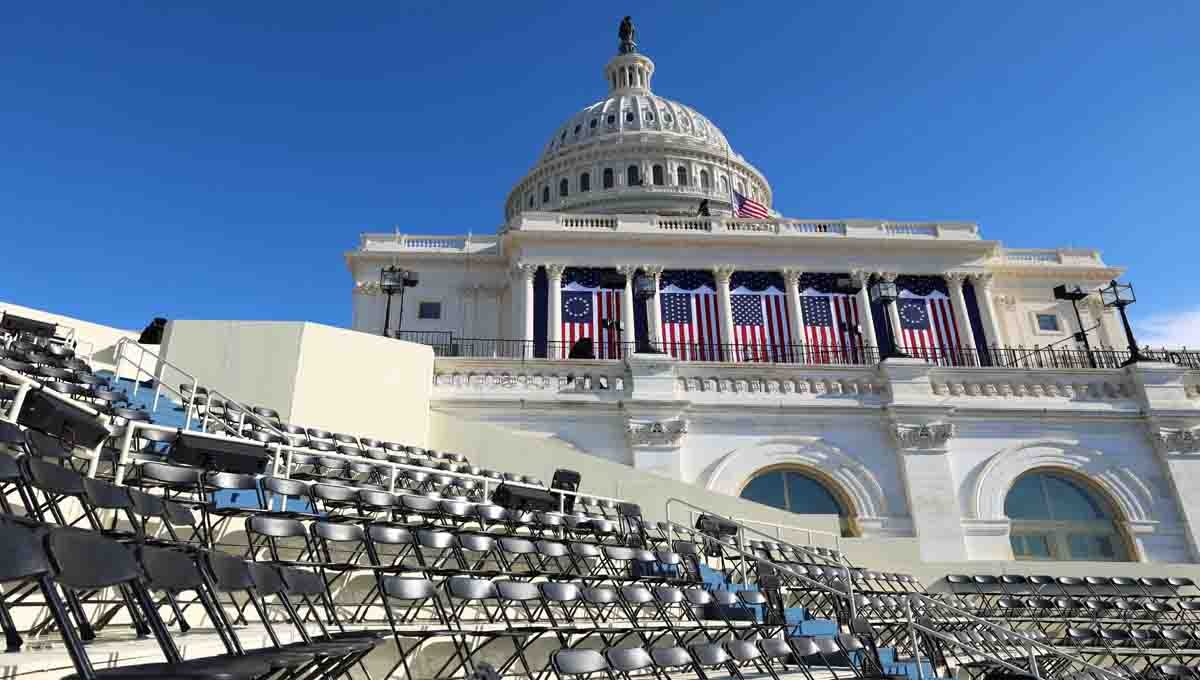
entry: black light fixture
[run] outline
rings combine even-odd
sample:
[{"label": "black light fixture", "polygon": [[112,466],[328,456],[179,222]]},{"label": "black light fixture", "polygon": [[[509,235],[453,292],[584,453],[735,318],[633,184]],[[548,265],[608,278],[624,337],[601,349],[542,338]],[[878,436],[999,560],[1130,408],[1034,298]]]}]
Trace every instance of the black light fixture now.
[{"label": "black light fixture", "polygon": [[1122,366],[1134,363],[1138,361],[1144,361],[1148,359],[1141,355],[1124,308],[1137,301],[1131,284],[1126,283],[1122,284],[1113,279],[1109,285],[1100,289],[1102,301],[1105,307],[1114,307],[1118,309],[1122,320],[1130,352],[1130,358],[1123,362]]},{"label": "black light fixture", "polygon": [[390,265],[381,269],[380,276],[380,290],[387,295],[387,301],[385,309],[385,317],[382,334],[387,336],[390,323],[390,308],[392,296],[399,291],[401,298],[398,325],[402,325],[403,314],[404,294],[406,288],[417,286],[419,278],[415,271],[404,269],[394,265]]},{"label": "black light fixture", "polygon": [[895,282],[882,279],[878,279],[870,286],[869,293],[871,302],[882,305],[885,311],[885,328],[887,332],[887,340],[880,353],[880,359],[897,358],[910,358],[899,350],[895,340],[898,329],[892,329],[891,316],[887,312],[888,306],[894,304],[899,298],[899,289]]},{"label": "black light fixture", "polygon": [[1090,366],[1093,368],[1097,367],[1094,355],[1092,353],[1086,330],[1083,325],[1077,302],[1088,297],[1090,293],[1077,286],[1069,288],[1064,284],[1054,287],[1054,295],[1056,300],[1069,300],[1072,305],[1077,322],[1077,326],[1080,330],[1074,334],[1074,339],[1082,344],[1088,356]]}]

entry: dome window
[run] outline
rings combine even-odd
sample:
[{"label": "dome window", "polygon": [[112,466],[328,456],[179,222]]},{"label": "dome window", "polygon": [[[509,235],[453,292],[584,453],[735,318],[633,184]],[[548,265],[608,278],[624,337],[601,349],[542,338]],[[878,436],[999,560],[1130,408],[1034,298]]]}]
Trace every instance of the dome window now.
[{"label": "dome window", "polygon": [[710,178],[709,174],[707,170],[702,169],[699,174],[700,180],[700,184],[701,188],[706,189],[710,189]]},{"label": "dome window", "polygon": [[633,111],[627,111],[625,115],[625,121],[632,123],[635,119],[635,115]]},{"label": "dome window", "polygon": [[592,130],[596,128],[598,123],[598,119],[594,118],[590,120],[589,126]]},{"label": "dome window", "polygon": [[579,182],[579,192],[586,192],[590,191],[590,173],[585,172],[580,175]]},{"label": "dome window", "polygon": [[550,190],[548,186],[544,186],[542,192],[542,204],[548,204],[550,200]]},{"label": "dome window", "polygon": [[631,165],[627,167],[627,179],[626,184],[629,186],[640,186],[641,182],[640,171],[638,165]]},{"label": "dome window", "polygon": [[535,198],[533,193],[529,193],[531,194],[528,194],[528,206],[529,208],[533,208],[535,204]]},{"label": "dome window", "polygon": [[654,185],[661,186],[665,184],[664,170],[662,165],[654,165],[652,168],[652,180]]},{"label": "dome window", "polygon": [[605,189],[611,189],[614,185],[614,174],[612,168],[605,168],[602,177],[602,187]]},{"label": "dome window", "polygon": [[662,117],[663,117],[664,122],[669,123],[673,122],[673,116],[669,113],[664,113]]},{"label": "dome window", "polygon": [[677,173],[677,184],[680,186],[688,186],[688,169],[684,166],[681,165],[677,167],[676,175]]},{"label": "dome window", "polygon": [[606,121],[609,126],[615,125],[616,119],[615,114],[608,114]]},{"label": "dome window", "polygon": [[650,111],[644,111],[644,118],[646,122],[652,122],[654,119],[654,113]]},{"label": "dome window", "polygon": [[560,180],[559,187],[559,197],[568,197],[568,179],[564,178]]},{"label": "dome window", "polygon": [[574,135],[577,136],[580,134],[582,128],[581,124],[577,124],[574,129]]}]

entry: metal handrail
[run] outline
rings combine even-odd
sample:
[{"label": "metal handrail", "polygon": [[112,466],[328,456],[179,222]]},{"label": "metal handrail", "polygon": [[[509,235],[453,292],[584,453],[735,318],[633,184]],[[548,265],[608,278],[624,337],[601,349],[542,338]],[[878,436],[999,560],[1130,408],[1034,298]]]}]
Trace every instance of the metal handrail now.
[{"label": "metal handrail", "polygon": [[671,522],[670,515],[670,505],[676,503],[712,516],[732,522],[743,529],[773,541],[786,544],[790,547],[804,553],[820,562],[833,562],[836,566],[845,567],[840,560],[835,560],[824,555],[819,554],[810,547],[796,545],[777,539],[754,528],[745,526],[741,521],[720,514],[676,497],[667,498],[665,505],[666,521]]},{"label": "metal handrail", "polygon": [[814,534],[832,537],[834,539],[835,549],[841,552],[840,543],[841,534],[817,529],[803,528],[776,523],[743,518],[737,518],[735,521],[742,523],[756,524],[771,527],[777,529],[775,542],[791,544],[783,540],[780,534],[782,530],[804,532],[808,534],[808,543],[812,544],[812,537]]},{"label": "metal handrail", "polygon": [[[198,385],[198,379],[173,363],[165,360],[156,353],[149,350],[140,344],[132,341],[128,338],[121,338],[117,343],[114,362],[114,376],[119,382],[121,375],[122,359],[134,367],[133,386],[133,396],[137,395],[143,373],[155,382],[155,396],[152,406],[152,410],[157,410],[160,389],[164,387],[179,396],[180,404],[186,402],[185,409],[185,422],[184,429],[190,429],[190,420],[192,413],[193,401]],[[192,382],[192,390],[186,396],[181,389],[177,389],[168,383],[163,383],[158,374],[145,370],[141,365],[147,353],[156,360],[156,368],[161,372],[161,366],[165,365],[176,371]],[[137,347],[140,352],[136,364],[132,359],[125,356],[125,348],[130,345]]]}]

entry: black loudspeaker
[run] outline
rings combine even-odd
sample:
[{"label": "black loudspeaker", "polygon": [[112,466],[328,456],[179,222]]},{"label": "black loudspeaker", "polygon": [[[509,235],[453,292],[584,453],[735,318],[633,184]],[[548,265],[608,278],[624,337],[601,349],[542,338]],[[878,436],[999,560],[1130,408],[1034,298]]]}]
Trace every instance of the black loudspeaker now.
[{"label": "black loudspeaker", "polygon": [[[551,483],[551,488],[557,490],[573,492],[577,492],[579,488],[581,480],[581,475],[576,471],[565,469],[559,469],[554,472]],[[573,508],[576,498],[574,495],[566,495],[564,499],[564,512],[569,513],[573,512]]]},{"label": "black loudspeaker", "polygon": [[699,531],[713,537],[720,539],[737,535],[739,527],[736,523],[713,515],[702,515],[696,521],[695,528]]},{"label": "black loudspeaker", "polygon": [[100,444],[109,434],[109,430],[93,417],[47,395],[40,390],[32,390],[27,393],[18,416],[18,423],[27,427],[61,439],[65,442],[91,449]]},{"label": "black loudspeaker", "polygon": [[170,457],[173,462],[204,468],[208,470],[245,474],[260,474],[266,471],[268,460],[265,445],[205,437],[190,433],[180,432],[171,450]]},{"label": "black loudspeaker", "polygon": [[547,512],[559,509],[557,496],[549,490],[505,484],[501,484],[493,493],[492,498],[493,503],[509,510],[528,512]]},{"label": "black loudspeaker", "polygon": [[594,348],[593,342],[591,338],[581,338],[572,345],[569,354],[569,359],[595,359]]},{"label": "black loudspeaker", "polygon": [[0,321],[0,328],[11,333],[28,333],[38,337],[49,338],[55,336],[56,324],[44,322],[7,313],[4,313]]}]

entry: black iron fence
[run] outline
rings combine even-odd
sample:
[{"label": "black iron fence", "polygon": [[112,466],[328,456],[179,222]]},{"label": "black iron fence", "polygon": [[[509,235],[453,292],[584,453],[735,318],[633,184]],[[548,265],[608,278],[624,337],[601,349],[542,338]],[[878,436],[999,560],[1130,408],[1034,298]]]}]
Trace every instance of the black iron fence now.
[{"label": "black iron fence", "polygon": [[[683,361],[813,365],[873,365],[879,362],[881,354],[878,348],[868,346],[740,344],[634,343],[614,342],[572,343],[550,341],[538,342],[509,339],[455,337],[451,331],[400,331],[392,334],[398,339],[429,345],[438,357],[489,358],[525,360],[543,359],[620,360],[635,352],[665,354]],[[944,367],[981,367],[1057,369],[1118,368],[1129,362],[1130,351],[1107,348],[1088,351],[1047,346],[982,348],[902,348],[906,355]],[[1144,348],[1138,352],[1144,359],[1172,363],[1192,369],[1200,369],[1200,351]]]}]

